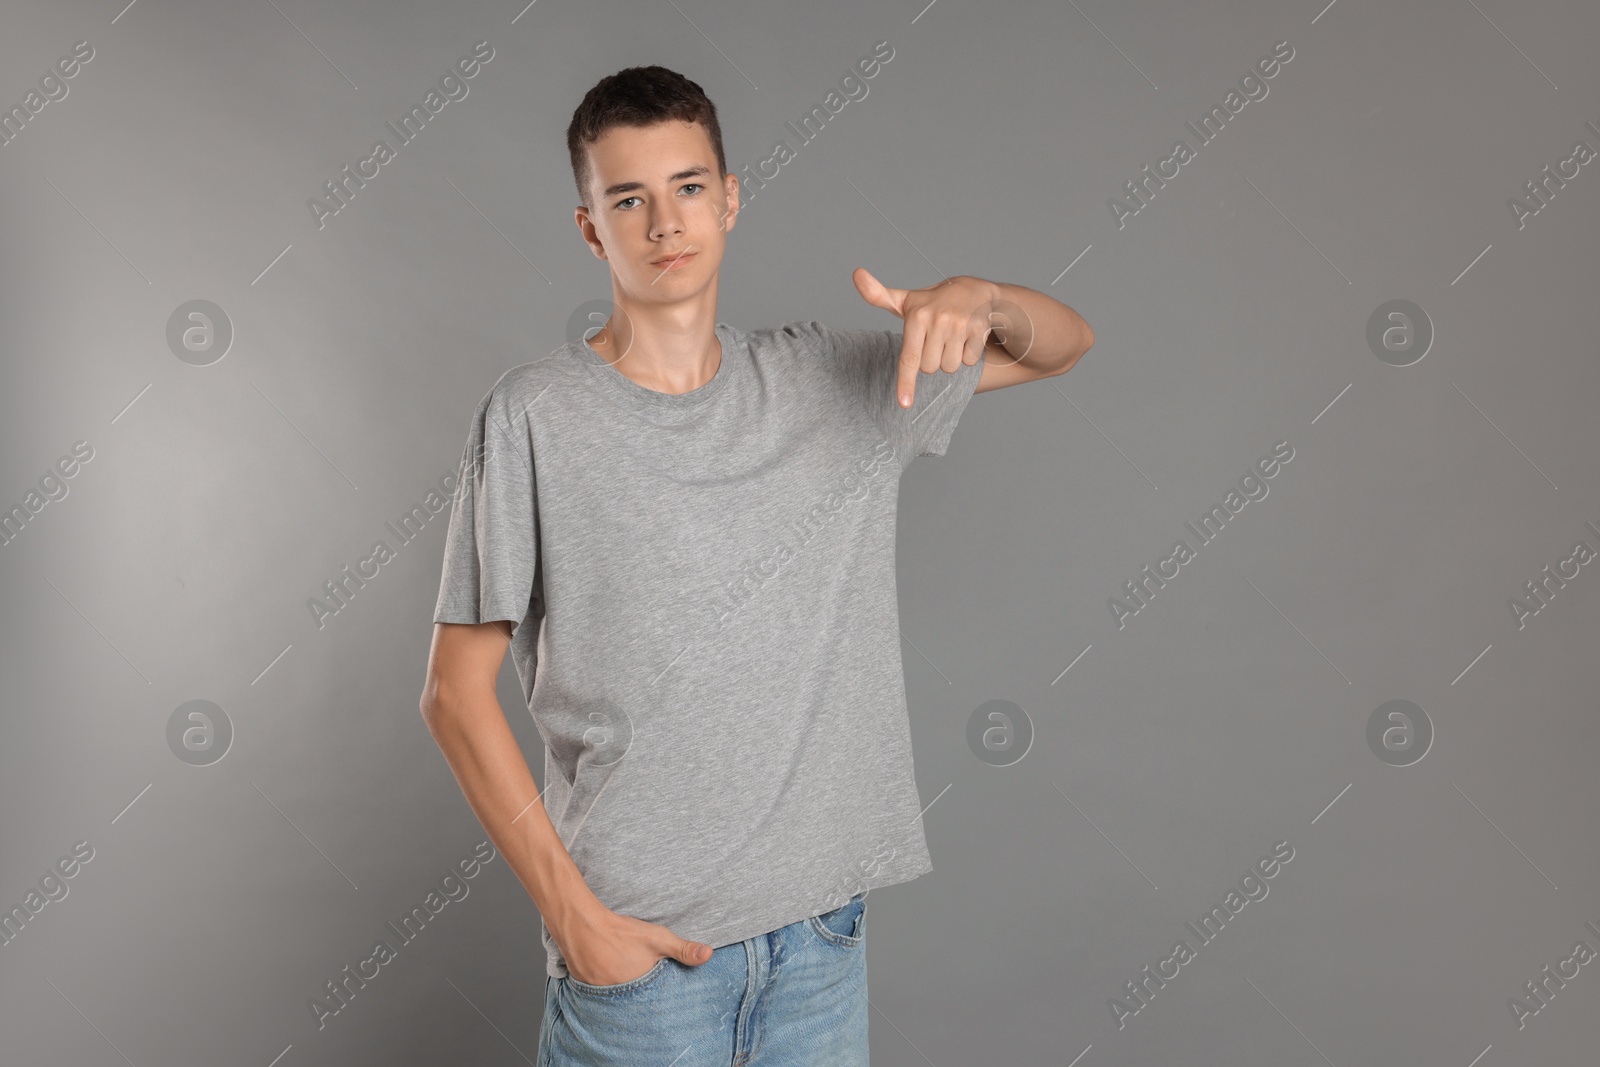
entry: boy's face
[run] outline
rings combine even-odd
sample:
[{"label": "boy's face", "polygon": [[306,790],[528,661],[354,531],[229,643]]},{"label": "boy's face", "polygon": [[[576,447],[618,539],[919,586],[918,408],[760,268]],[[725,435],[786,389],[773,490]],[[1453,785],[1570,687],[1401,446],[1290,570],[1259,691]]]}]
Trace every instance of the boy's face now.
[{"label": "boy's face", "polygon": [[702,291],[716,279],[728,231],[734,227],[738,209],[737,177],[731,173],[718,180],[715,152],[703,125],[671,120],[647,127],[612,127],[587,149],[591,167],[590,195],[595,208],[576,207],[576,222],[595,255],[610,262],[615,285],[636,300],[674,303]]}]

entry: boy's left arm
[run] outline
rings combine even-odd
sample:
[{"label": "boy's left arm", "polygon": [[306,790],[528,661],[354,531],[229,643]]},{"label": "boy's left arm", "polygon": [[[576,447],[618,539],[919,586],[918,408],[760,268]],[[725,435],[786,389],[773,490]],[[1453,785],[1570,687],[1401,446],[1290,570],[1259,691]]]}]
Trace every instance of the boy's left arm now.
[{"label": "boy's left arm", "polygon": [[992,324],[985,342],[985,365],[975,392],[983,392],[1059,374],[1069,371],[1094,343],[1093,329],[1075,310],[1045,294],[1025,287],[959,276],[960,281],[968,281],[989,287],[990,299],[986,319]]}]

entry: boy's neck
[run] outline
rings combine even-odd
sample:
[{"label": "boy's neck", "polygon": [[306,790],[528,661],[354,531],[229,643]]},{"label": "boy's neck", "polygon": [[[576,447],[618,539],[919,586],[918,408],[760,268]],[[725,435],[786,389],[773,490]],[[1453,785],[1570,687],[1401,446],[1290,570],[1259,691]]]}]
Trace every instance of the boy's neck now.
[{"label": "boy's neck", "polygon": [[630,306],[626,300],[619,300],[609,321],[588,343],[620,373],[646,389],[669,394],[683,394],[701,388],[712,380],[720,368],[722,357],[721,342],[715,331],[715,294],[713,286],[708,299],[684,305],[663,306],[659,305]]}]

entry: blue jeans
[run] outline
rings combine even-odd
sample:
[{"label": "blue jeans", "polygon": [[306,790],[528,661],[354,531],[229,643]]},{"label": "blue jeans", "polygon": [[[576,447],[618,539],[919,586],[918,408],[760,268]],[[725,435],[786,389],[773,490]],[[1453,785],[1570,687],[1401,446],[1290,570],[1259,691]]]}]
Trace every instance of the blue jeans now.
[{"label": "blue jeans", "polygon": [[537,1067],[839,1067],[868,1067],[867,979],[864,932],[865,894],[858,894],[839,908],[716,950],[704,964],[690,966],[665,956],[646,974],[620,985],[592,986],[571,977],[547,977],[544,1017],[539,1036]]}]

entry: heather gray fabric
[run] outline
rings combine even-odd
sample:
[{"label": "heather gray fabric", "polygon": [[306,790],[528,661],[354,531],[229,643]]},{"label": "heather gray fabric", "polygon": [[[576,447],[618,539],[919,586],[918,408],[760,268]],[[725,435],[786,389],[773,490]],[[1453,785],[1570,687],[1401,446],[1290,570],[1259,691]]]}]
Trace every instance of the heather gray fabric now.
[{"label": "heather gray fabric", "polygon": [[[716,323],[723,359],[711,381],[686,395],[656,392],[631,381],[581,339],[503,374],[472,417],[447,538],[435,622],[513,621],[512,658],[546,751],[544,804],[592,892],[612,911],[668,926],[683,937],[720,948],[836,908],[857,892],[909,880],[931,870],[914,779],[897,615],[895,525],[900,474],[916,455],[942,455],[984,365],[920,374],[912,411],[893,399],[901,332],[835,329],[813,321],[748,331]],[[541,921],[549,975],[566,976],[559,947]]]}]

